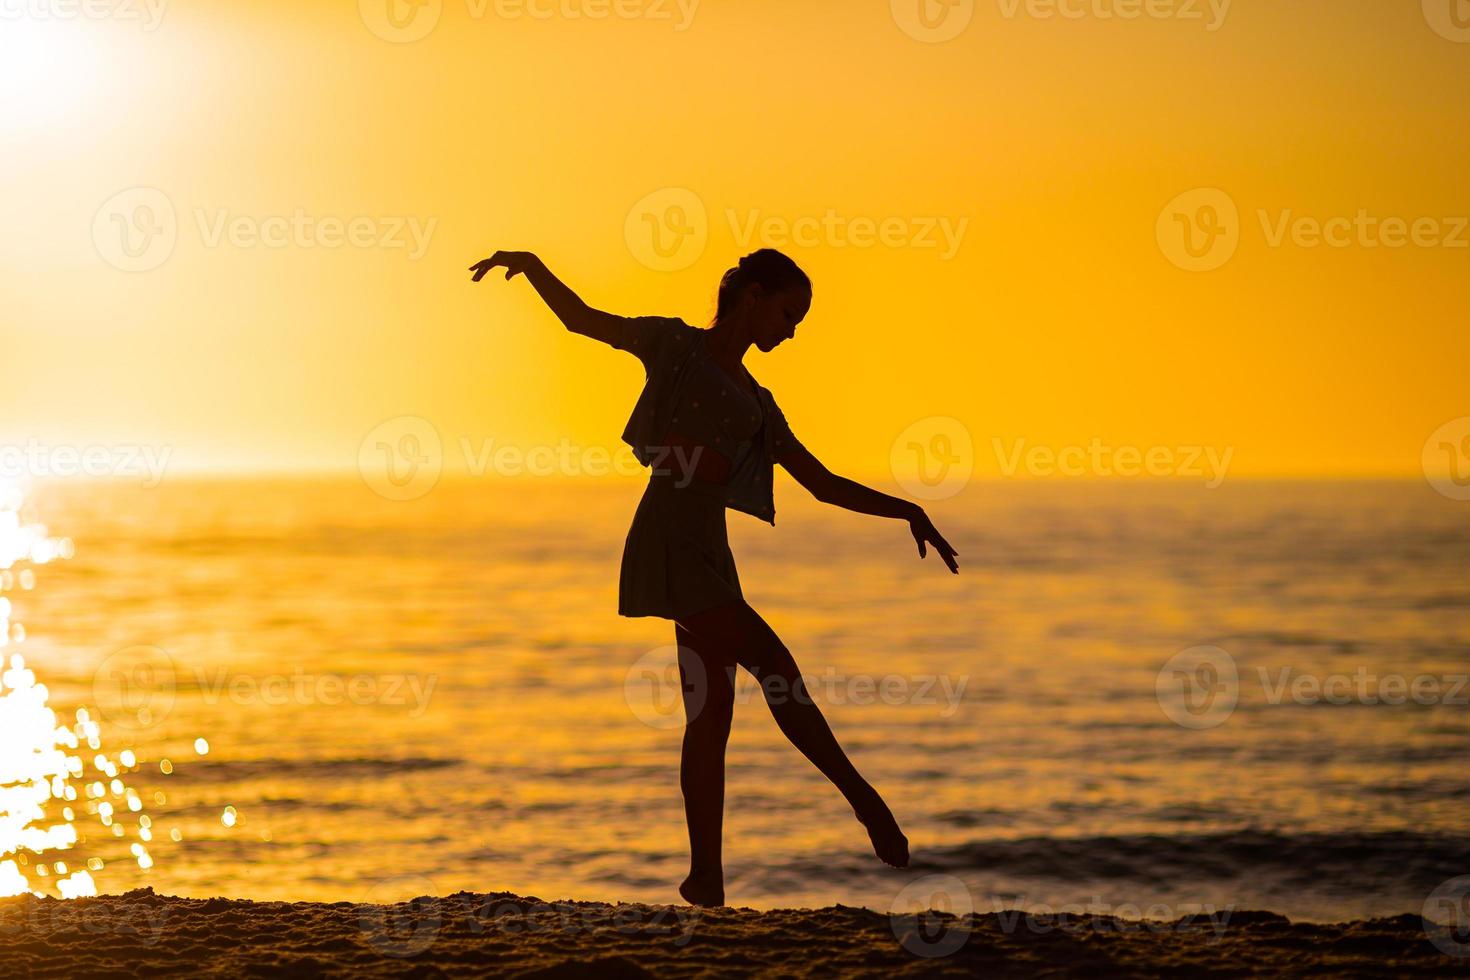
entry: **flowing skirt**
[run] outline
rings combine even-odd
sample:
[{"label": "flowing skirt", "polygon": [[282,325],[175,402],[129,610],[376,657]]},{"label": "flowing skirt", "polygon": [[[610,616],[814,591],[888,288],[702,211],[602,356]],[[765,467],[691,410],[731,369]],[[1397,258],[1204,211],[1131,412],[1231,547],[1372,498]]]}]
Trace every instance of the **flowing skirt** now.
[{"label": "flowing skirt", "polygon": [[630,617],[653,616],[676,619],[743,598],[734,559],[728,544],[725,516],[727,488],[694,480],[681,488],[672,476],[652,476],[637,509],[625,543],[620,574],[619,615]]}]

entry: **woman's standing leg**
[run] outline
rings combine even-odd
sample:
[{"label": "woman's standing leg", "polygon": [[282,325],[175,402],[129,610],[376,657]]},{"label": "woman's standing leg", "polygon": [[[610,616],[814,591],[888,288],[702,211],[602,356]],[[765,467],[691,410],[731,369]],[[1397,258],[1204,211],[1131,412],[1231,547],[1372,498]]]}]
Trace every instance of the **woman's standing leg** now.
[{"label": "woman's standing leg", "polygon": [[811,697],[793,657],[777,635],[747,603],[737,602],[696,614],[680,623],[706,656],[735,662],[749,670],[759,681],[768,705],[781,731],[842,793],[867,831],[878,858],[891,865],[905,868],[909,860],[908,842],[880,794],[860,774],[843,751],[820,710]]},{"label": "woman's standing leg", "polygon": [[693,905],[723,906],[722,837],[725,753],[732,719],[734,696],[734,664],[714,656],[687,630],[676,624],[676,639],[686,719],[681,758],[680,782],[685,804],[691,855],[690,874],[680,887],[680,894]]}]

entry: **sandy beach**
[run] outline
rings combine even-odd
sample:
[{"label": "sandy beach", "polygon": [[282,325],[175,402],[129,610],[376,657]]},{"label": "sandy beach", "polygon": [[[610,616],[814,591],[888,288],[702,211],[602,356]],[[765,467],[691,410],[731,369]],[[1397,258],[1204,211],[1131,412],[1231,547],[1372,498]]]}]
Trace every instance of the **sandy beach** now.
[{"label": "sandy beach", "polygon": [[1169,921],[1127,921],[1109,916],[991,913],[960,918],[928,914],[918,919],[841,906],[812,910],[699,910],[682,906],[545,901],[503,893],[463,893],[396,904],[285,903],[167,897],[141,888],[121,895],[69,900],[20,896],[0,901],[0,954],[9,977],[114,976],[369,975],[573,977],[716,976],[771,974],[790,976],[1281,976],[1401,977],[1470,974],[1470,956],[1450,954],[1440,946],[1470,953],[1441,932],[1433,943],[1417,915],[1329,925],[1296,923],[1274,913],[1241,911]]}]

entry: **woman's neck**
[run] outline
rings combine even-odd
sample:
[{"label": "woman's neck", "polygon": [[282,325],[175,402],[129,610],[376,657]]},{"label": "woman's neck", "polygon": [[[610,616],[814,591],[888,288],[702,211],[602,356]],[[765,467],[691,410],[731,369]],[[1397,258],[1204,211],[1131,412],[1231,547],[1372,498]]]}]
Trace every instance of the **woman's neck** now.
[{"label": "woman's neck", "polygon": [[743,357],[753,343],[744,324],[733,319],[718,322],[707,331],[707,343],[712,356],[719,365],[738,378],[744,374]]}]

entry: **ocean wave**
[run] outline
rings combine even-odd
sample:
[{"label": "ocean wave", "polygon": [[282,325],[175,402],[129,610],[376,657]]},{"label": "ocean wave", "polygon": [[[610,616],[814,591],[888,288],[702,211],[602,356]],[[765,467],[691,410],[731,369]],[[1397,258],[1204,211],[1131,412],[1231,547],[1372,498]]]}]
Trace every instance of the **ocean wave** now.
[{"label": "ocean wave", "polygon": [[176,772],[176,778],[201,782],[231,782],[264,779],[274,781],[294,779],[318,779],[329,777],[334,780],[362,779],[448,768],[464,764],[460,759],[421,757],[388,758],[382,757],[349,757],[330,759],[306,759],[292,760],[276,758],[220,761],[195,761],[180,765]]},{"label": "ocean wave", "polygon": [[1438,884],[1470,869],[1470,837],[1409,832],[1355,833],[1281,833],[1264,830],[1246,830],[1208,834],[1151,834],[1065,838],[1036,837],[1008,840],[981,840],[917,852],[913,868],[955,874],[980,871],[1010,878],[1034,878],[1157,881],[1172,880],[1224,881],[1268,876],[1280,883],[1313,891],[1371,889],[1387,884],[1427,893]]}]

